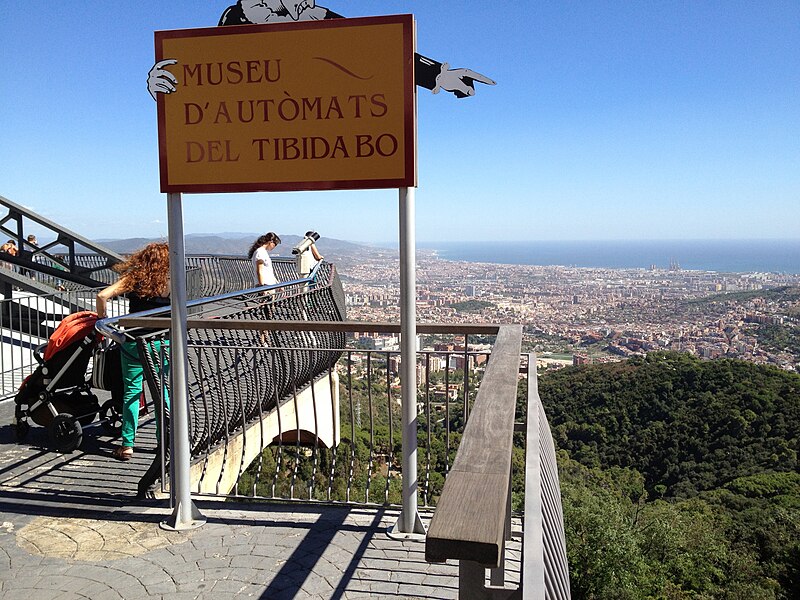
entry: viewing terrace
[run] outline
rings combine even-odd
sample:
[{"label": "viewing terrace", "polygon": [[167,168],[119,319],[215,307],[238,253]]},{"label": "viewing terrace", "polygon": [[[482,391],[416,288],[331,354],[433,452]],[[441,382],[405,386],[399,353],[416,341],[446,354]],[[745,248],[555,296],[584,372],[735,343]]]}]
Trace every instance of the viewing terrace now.
[{"label": "viewing terrace", "polygon": [[[107,414],[81,428],[74,451],[58,452],[62,440],[48,427],[33,424],[24,432],[14,425],[16,388],[37,365],[33,352],[67,313],[91,306],[94,292],[87,288],[31,294],[12,289],[2,302],[3,354],[0,441],[0,598],[215,598],[238,597],[273,598],[570,598],[554,446],[537,390],[534,355],[521,354],[521,326],[417,324],[420,338],[441,343],[449,350],[418,350],[413,447],[403,447],[398,351],[359,349],[352,344],[353,332],[399,335],[399,324],[348,322],[335,266],[323,262],[307,277],[299,276],[292,261],[275,261],[282,284],[265,289],[250,289],[250,262],[238,257],[187,257],[187,279],[196,299],[189,303],[188,384],[192,498],[207,523],[189,531],[169,531],[158,526],[172,512],[169,439],[157,439],[154,415],[165,414],[163,395],[170,385],[160,366],[166,356],[156,353],[148,365],[148,409],[141,422],[135,455],[128,463],[113,460],[116,422]],[[127,315],[127,300],[118,301],[104,330],[110,336],[134,336],[144,357],[149,344],[168,335],[169,319],[159,314]],[[402,465],[409,460],[418,467],[415,494],[425,535],[409,533],[397,524],[408,516],[402,493]],[[470,343],[491,341],[491,352],[470,350]],[[156,333],[137,335],[137,328],[157,329]],[[512,461],[515,450],[524,453],[524,461]]]}]

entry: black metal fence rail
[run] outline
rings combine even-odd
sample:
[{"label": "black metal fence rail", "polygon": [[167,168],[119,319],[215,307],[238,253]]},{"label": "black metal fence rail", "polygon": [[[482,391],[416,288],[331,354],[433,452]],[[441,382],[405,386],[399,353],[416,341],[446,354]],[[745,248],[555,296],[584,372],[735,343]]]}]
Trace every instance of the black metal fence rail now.
[{"label": "black metal fence rail", "polygon": [[[0,299],[0,379],[0,400],[9,399],[16,394],[23,380],[33,372],[39,364],[35,357],[35,349],[45,343],[63,318],[73,312],[94,309],[95,291],[66,291],[45,295],[16,291],[12,298]],[[115,302],[109,309],[116,310],[119,304]]]},{"label": "black metal fence rail", "polygon": [[[240,256],[214,255],[187,255],[186,259],[187,269],[194,268],[199,271],[198,293],[197,298],[217,296],[251,288],[256,285],[254,275],[254,268],[250,259]],[[273,259],[273,267],[278,281],[291,281],[297,279],[298,276],[293,259],[276,257]]]},{"label": "black metal fence rail", "polygon": [[[279,405],[290,413],[282,419],[270,414],[271,425],[259,420],[249,424],[244,434],[259,442],[263,451],[252,464],[242,453],[242,446],[234,434],[242,429],[248,395],[262,381],[257,374],[251,382],[247,370],[282,354],[293,361],[314,361],[301,355],[318,356],[324,351],[311,347],[274,347],[268,343],[218,346],[214,340],[236,340],[241,331],[258,337],[278,332],[291,336],[307,333],[339,335],[359,330],[397,336],[400,325],[327,321],[282,321],[204,318],[188,320],[189,330],[211,330],[217,333],[207,340],[193,333],[189,353],[205,365],[200,377],[228,370],[229,374],[216,381],[206,382],[206,394],[193,393],[199,412],[213,409],[208,399],[228,387],[227,404],[217,403],[215,428],[228,434],[218,439],[216,447],[194,454],[207,465],[219,461],[222,453],[225,472],[239,474],[233,487],[219,487],[216,492],[203,483],[194,489],[199,493],[304,501],[345,502],[358,505],[397,505],[400,501],[401,420],[398,369],[401,354],[396,350],[367,350],[338,347],[324,350],[331,358],[319,365],[320,372],[327,363],[332,367],[315,377],[315,386],[300,391],[299,387],[288,388]],[[488,350],[460,350],[422,351],[417,355],[417,389],[420,498],[423,506],[435,506],[458,446],[490,354]],[[418,324],[419,333],[468,342],[469,335],[491,336],[496,325],[442,325]],[[308,402],[310,396],[314,421],[297,422],[291,412],[301,402]],[[333,407],[326,390],[338,390],[338,409],[329,423],[317,423],[317,418],[331,417]],[[125,318],[125,326],[142,326],[149,321],[141,318]],[[337,434],[332,446],[326,446],[325,436],[332,428]],[[167,319],[148,322],[166,328]],[[311,435],[301,441],[303,431]],[[216,456],[208,461],[211,450]],[[242,365],[238,370],[228,365]]]},{"label": "black metal fence rail", "polygon": [[[19,266],[5,263],[5,267],[0,266],[0,270],[12,272],[23,282],[29,278],[41,284],[41,288],[33,292],[10,287],[0,292],[5,297],[0,297],[0,394],[0,401],[13,397],[24,379],[31,374],[38,364],[34,357],[34,349],[45,343],[64,317],[75,312],[95,309],[95,296],[100,287],[91,288],[45,273],[31,270],[23,275]],[[203,274],[200,266],[187,266],[187,293],[189,298],[201,298],[203,294]],[[118,297],[109,302],[109,314],[116,317],[127,313],[128,305],[126,297]],[[94,254],[76,255],[78,261],[86,260],[89,264],[100,264],[104,258]],[[108,268],[106,275],[109,283],[116,280],[117,274]]]},{"label": "black metal fence rail", "polygon": [[[337,332],[231,330],[221,326],[220,328],[190,329],[188,333],[188,398],[190,409],[190,444],[192,456],[199,456],[289,398],[293,392],[329,370],[337,361],[345,344],[345,333]],[[345,319],[344,304],[338,296],[341,288],[333,265],[322,263],[315,272],[313,280],[295,280],[264,292],[253,292],[210,298],[192,308],[201,316],[221,323],[227,320],[250,321],[286,320],[301,321],[341,321]],[[169,389],[161,385],[159,375],[164,370],[157,352],[143,352],[148,380],[154,390]],[[166,339],[166,330],[140,336],[152,348],[156,340]],[[273,351],[264,352],[266,346]]]},{"label": "black metal fence rail", "polygon": [[[31,286],[32,291],[24,292],[8,285],[0,302],[0,340],[4,345],[0,358],[0,400],[13,397],[21,383],[37,366],[33,353],[36,347],[46,342],[64,316],[82,310],[94,310],[97,287],[92,288],[63,278],[67,263],[60,263],[42,254],[31,269],[0,260],[0,275],[3,271],[13,274],[18,283],[30,280],[40,286]],[[248,288],[253,286],[252,263],[244,257],[190,256],[187,260],[187,297],[193,300]],[[106,284],[116,281],[118,274],[107,266],[107,257],[93,253],[73,254],[75,264],[92,272],[92,276]],[[297,276],[292,260],[275,258],[275,267],[282,280],[295,280]],[[337,277],[331,283],[331,290],[338,308],[344,315],[344,295]],[[122,297],[111,302],[109,315],[118,316],[127,313],[127,301]],[[326,277],[332,267],[328,265],[321,265],[321,276]],[[283,297],[287,292],[275,291],[274,298]],[[191,315],[203,312],[192,308]],[[312,297],[309,301],[312,307],[317,300]],[[37,271],[36,267],[45,268],[49,272]]]},{"label": "black metal fence rail", "polygon": [[[106,256],[94,253],[52,254],[36,251],[26,251],[23,257],[0,256],[1,275],[5,272],[21,275],[42,286],[44,291],[84,291],[113,283],[120,277],[113,268],[114,263]],[[239,256],[209,255],[188,255],[186,259],[187,281],[187,293],[189,300],[220,295],[251,288],[255,285],[253,265],[249,259]],[[276,257],[272,260],[276,276],[281,281],[288,281],[298,278],[293,259]]]}]

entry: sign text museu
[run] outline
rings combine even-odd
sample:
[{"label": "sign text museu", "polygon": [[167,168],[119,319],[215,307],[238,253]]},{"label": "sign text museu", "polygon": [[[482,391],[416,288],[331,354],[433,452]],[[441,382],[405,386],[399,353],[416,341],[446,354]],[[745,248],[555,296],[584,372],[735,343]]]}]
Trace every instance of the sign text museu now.
[{"label": "sign text museu", "polygon": [[158,94],[158,119],[161,183],[162,192],[236,192],[410,187],[416,185],[414,54],[414,25],[411,15],[155,32],[156,60],[174,59],[178,62],[169,68],[179,82],[173,94]]}]

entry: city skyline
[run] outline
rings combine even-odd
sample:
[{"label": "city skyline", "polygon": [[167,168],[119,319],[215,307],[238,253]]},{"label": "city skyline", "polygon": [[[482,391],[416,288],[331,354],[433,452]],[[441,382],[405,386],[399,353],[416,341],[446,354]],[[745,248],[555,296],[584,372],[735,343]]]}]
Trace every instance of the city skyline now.
[{"label": "city skyline", "polygon": [[[709,359],[724,357],[774,365],[797,372],[800,358],[793,335],[800,274],[757,273],[729,273],[656,269],[519,265],[512,269],[500,264],[443,261],[429,254],[419,259],[417,305],[420,322],[453,323],[524,323],[523,344],[539,353],[567,354],[570,358],[550,367],[571,364],[574,356],[590,357],[592,362],[612,362],[654,351],[678,351]],[[347,274],[345,295],[349,319],[367,322],[391,322],[399,318],[399,284],[392,256],[375,254],[341,262]]]},{"label": "city skyline", "polygon": [[[476,85],[476,97],[465,99],[418,90],[419,166],[416,236],[420,242],[443,240],[745,239],[800,238],[800,59],[796,51],[800,30],[800,4],[774,1],[753,5],[738,2],[680,3],[654,7],[608,2],[580,3],[550,2],[528,8],[513,2],[478,3],[350,2],[332,0],[324,5],[347,16],[412,13],[417,20],[419,53],[488,75],[497,86]],[[229,2],[176,1],[166,4],[147,1],[109,9],[108,4],[89,0],[75,7],[56,2],[38,19],[28,4],[8,5],[2,31],[9,52],[2,55],[4,98],[0,110],[5,142],[0,150],[3,184],[0,194],[78,232],[97,238],[166,236],[166,198],[159,193],[155,108],[144,79],[153,63],[153,31],[214,26]],[[184,226],[187,233],[266,230],[301,233],[312,228],[329,237],[362,242],[393,242],[398,238],[397,192],[379,191],[184,196]]]}]

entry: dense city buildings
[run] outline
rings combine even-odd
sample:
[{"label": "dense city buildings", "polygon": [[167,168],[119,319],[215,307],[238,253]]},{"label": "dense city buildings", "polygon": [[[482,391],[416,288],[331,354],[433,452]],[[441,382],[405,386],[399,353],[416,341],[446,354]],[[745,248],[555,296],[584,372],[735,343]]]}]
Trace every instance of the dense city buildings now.
[{"label": "dense city buildings", "polygon": [[[463,322],[523,323],[526,348],[546,357],[550,352],[561,356],[556,364],[582,364],[586,362],[614,360],[659,349],[686,352],[705,358],[733,357],[792,370],[800,370],[800,353],[795,342],[780,347],[772,331],[767,341],[768,328],[784,328],[796,335],[800,301],[796,289],[800,284],[800,276],[771,273],[729,273],[681,270],[675,263],[667,269],[608,269],[459,262],[439,259],[432,251],[417,252],[417,313],[419,322],[455,323]],[[345,285],[349,317],[355,320],[395,322],[399,320],[399,287],[397,253],[377,250],[352,262],[344,260],[339,268]]]}]

